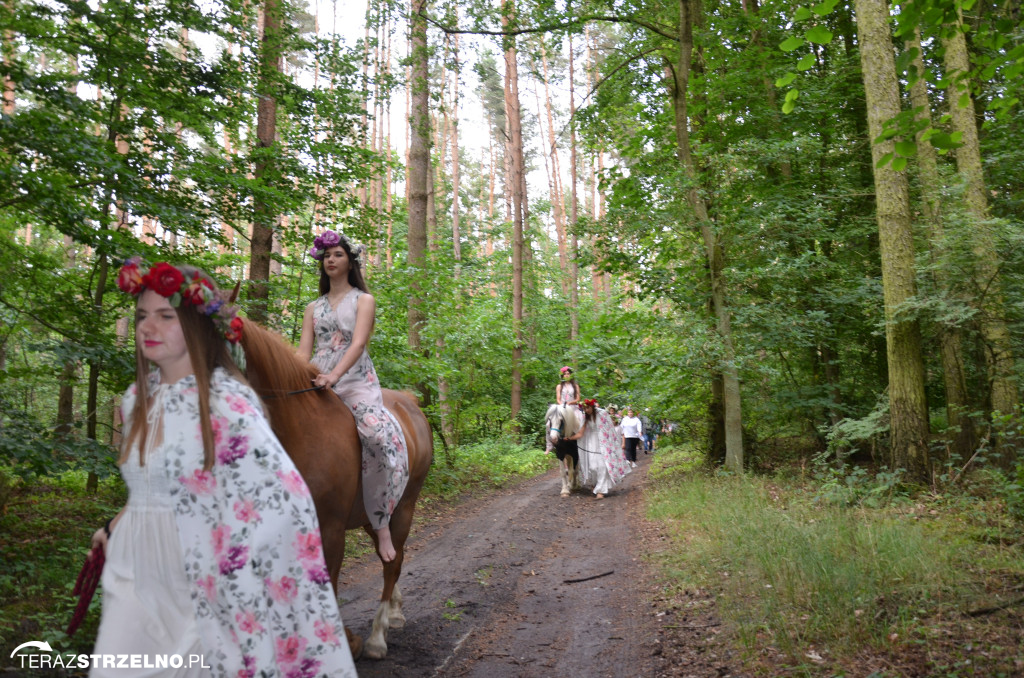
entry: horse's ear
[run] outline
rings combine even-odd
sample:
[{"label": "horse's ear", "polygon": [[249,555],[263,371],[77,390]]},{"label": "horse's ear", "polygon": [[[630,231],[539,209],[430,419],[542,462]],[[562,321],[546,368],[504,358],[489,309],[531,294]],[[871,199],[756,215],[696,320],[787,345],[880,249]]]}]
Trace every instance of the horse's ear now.
[{"label": "horse's ear", "polygon": [[228,303],[233,303],[236,301],[240,289],[241,281],[237,281],[234,286],[233,289],[228,298]]}]

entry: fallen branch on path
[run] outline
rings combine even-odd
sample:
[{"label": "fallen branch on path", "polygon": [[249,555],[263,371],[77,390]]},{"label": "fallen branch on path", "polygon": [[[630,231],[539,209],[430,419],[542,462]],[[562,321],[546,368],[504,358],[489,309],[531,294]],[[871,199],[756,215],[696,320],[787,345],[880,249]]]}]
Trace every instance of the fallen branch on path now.
[{"label": "fallen branch on path", "polygon": [[711,624],[691,625],[664,625],[663,628],[678,629],[696,629],[703,628],[716,627],[722,625],[719,623],[709,623]]},{"label": "fallen branch on path", "polygon": [[1019,604],[1024,603],[1024,596],[1012,599],[996,605],[972,610],[967,612],[967,615],[971,617],[975,617],[994,613]]},{"label": "fallen branch on path", "polygon": [[571,579],[563,580],[563,583],[568,584],[579,583],[588,581],[607,576],[613,574],[614,570],[607,572],[587,577],[575,579]]}]

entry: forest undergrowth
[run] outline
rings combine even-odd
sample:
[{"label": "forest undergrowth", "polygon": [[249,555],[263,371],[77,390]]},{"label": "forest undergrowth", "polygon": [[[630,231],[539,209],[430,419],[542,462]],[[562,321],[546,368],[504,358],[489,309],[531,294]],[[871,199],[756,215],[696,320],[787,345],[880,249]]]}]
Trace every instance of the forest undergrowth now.
[{"label": "forest undergrowth", "polygon": [[690,449],[676,447],[660,450],[650,471],[648,515],[665,526],[672,547],[654,556],[667,589],[707,591],[714,595],[730,638],[743,652],[749,667],[756,675],[861,676],[1020,676],[1024,670],[1024,524],[1011,517],[996,488],[998,478],[982,472],[946,492],[918,492],[893,484],[886,475],[877,476],[878,492],[862,472],[846,471],[860,493],[839,492],[831,479],[842,474],[783,468],[770,475],[734,476],[706,471],[699,456]]}]

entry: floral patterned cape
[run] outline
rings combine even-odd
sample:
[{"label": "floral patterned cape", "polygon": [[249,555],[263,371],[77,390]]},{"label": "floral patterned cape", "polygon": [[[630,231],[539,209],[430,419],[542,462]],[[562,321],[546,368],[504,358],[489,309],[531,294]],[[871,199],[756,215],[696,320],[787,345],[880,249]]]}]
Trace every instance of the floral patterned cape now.
[{"label": "floral patterned cape", "polygon": [[[610,415],[605,409],[596,408],[595,412],[596,424],[596,443],[605,461],[612,484],[616,484],[631,470],[625,458],[621,445],[621,437]],[[588,429],[580,441],[580,447],[589,451],[589,446],[594,444],[595,437],[589,428],[592,425],[588,422]]]},{"label": "floral patterned cape", "polygon": [[[216,461],[213,470],[204,471],[196,382],[192,375],[166,387],[163,397],[165,471],[176,481],[171,492],[187,578],[192,588],[192,600],[205,652],[204,659],[214,675],[229,678],[311,678],[315,676],[356,676],[322,551],[319,527],[309,490],[269,426],[256,393],[218,367],[212,376],[210,390],[211,421],[215,439]],[[133,385],[123,399],[124,421],[129,423],[137,389]],[[160,378],[156,372],[149,379],[154,389]]]}]

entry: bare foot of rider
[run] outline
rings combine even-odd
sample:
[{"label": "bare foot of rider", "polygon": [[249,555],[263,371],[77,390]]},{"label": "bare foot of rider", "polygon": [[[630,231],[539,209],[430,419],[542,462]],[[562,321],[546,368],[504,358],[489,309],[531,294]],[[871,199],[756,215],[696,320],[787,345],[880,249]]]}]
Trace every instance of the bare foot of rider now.
[{"label": "bare foot of rider", "polygon": [[389,526],[385,526],[376,532],[378,539],[378,553],[382,561],[386,563],[392,562],[396,557],[397,553],[392,541]]}]

